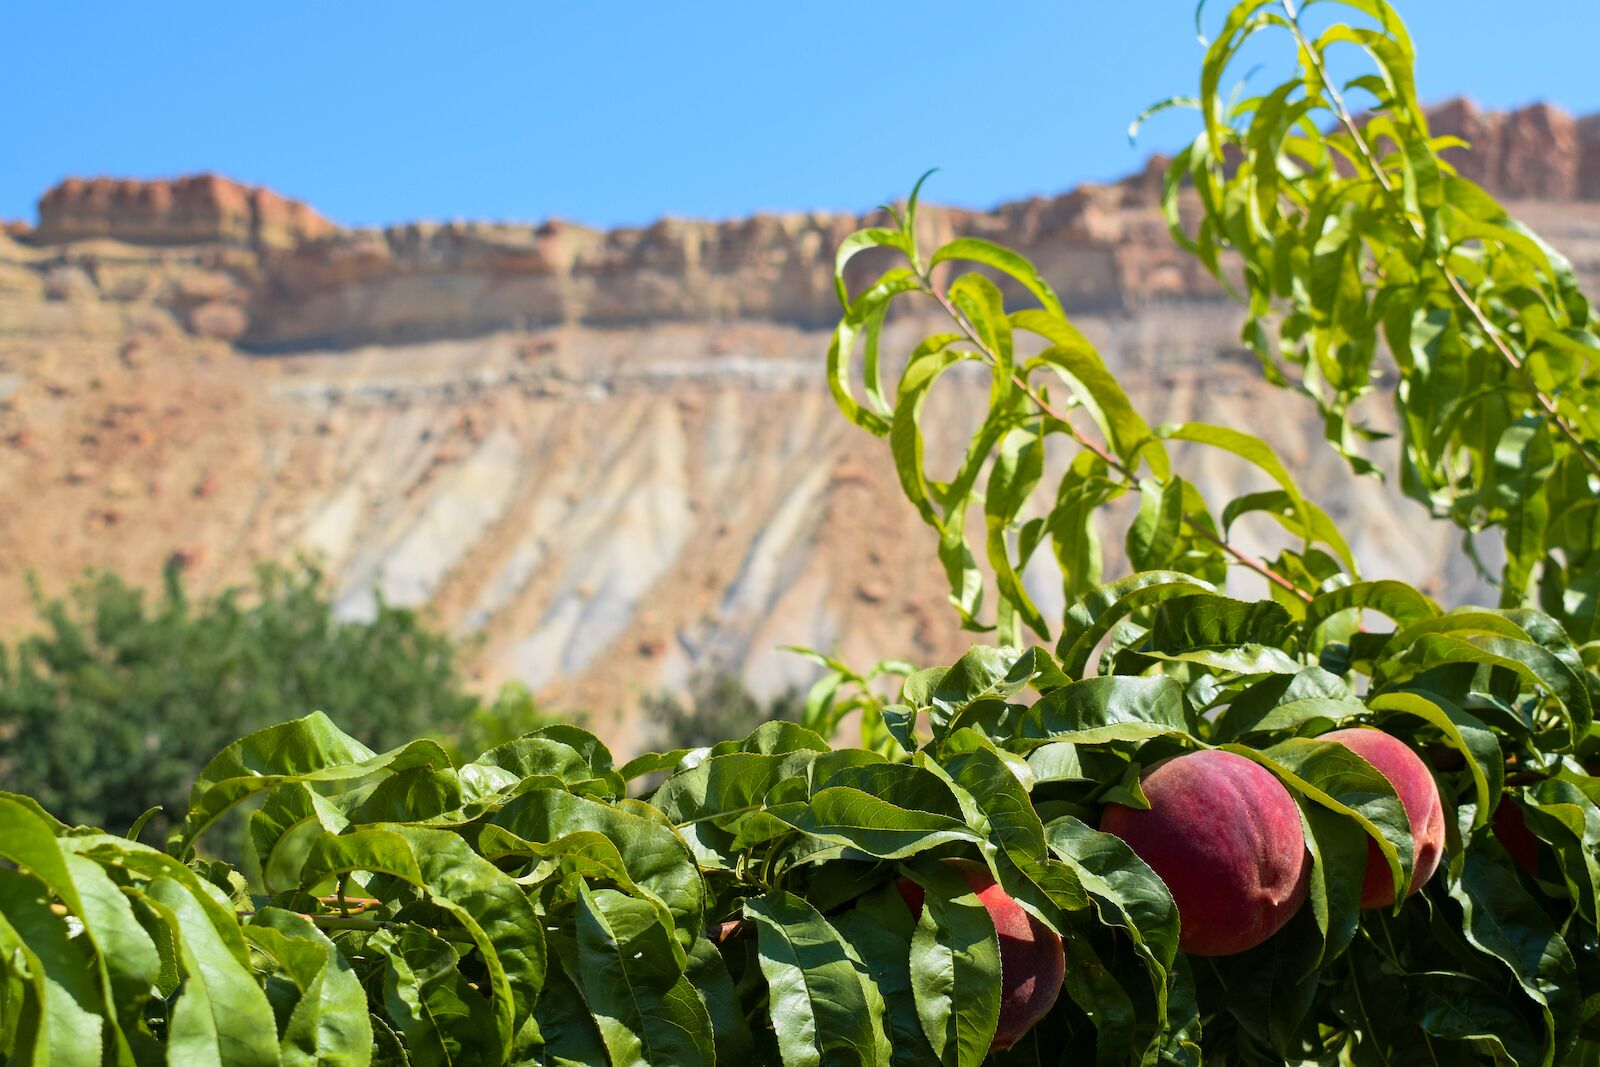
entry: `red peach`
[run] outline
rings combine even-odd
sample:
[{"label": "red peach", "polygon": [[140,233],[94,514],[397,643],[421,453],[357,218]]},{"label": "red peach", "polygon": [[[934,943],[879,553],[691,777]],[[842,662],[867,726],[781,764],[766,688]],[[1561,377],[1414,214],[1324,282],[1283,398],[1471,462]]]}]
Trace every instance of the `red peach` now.
[{"label": "red peach", "polygon": [[[1064,983],[1064,953],[1060,936],[1028,913],[998,885],[987,865],[962,858],[945,861],[961,875],[989,913],[998,934],[1001,962],[1001,995],[999,1020],[991,1051],[1009,1048],[1051,1010]],[[924,899],[923,887],[903,877],[897,887],[914,916],[920,917]]]},{"label": "red peach", "polygon": [[[1354,727],[1323,734],[1317,739],[1335,742],[1349,748],[1383,774],[1397,793],[1407,817],[1414,844],[1413,872],[1406,896],[1414,895],[1434,874],[1442,859],[1445,833],[1443,811],[1437,785],[1428,767],[1418,755],[1402,741],[1376,728]],[[1362,908],[1383,908],[1395,904],[1395,893],[1391,872],[1376,843],[1369,839],[1361,902]]]},{"label": "red peach", "polygon": [[1170,889],[1180,916],[1180,949],[1197,956],[1220,956],[1243,952],[1264,942],[1291,919],[1308,895],[1310,867],[1300,812],[1293,798],[1273,774],[1245,757],[1221,750],[1201,750],[1164,761],[1145,771],[1140,782],[1151,808],[1140,810],[1114,803],[1106,807],[1099,827],[1122,838],[1155,872]]},{"label": "red peach", "polygon": [[1492,826],[1494,835],[1517,865],[1531,875],[1537,876],[1540,842],[1527,826],[1525,815],[1519,805],[1508,798],[1502,798],[1495,811]]}]

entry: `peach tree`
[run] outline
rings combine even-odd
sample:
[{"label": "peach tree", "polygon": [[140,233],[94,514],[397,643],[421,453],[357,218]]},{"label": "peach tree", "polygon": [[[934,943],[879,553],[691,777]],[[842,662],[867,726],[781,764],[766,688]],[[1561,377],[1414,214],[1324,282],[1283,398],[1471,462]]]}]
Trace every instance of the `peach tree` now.
[{"label": "peach tree", "polygon": [[[427,739],[376,753],[316,713],[232,743],[198,773],[181,823],[164,844],[59,822],[26,796],[0,796],[0,1062],[22,1064],[1274,1064],[1600,1064],[1600,730],[1600,643],[1594,630],[1600,537],[1596,324],[1564,261],[1444,162],[1414,93],[1411,42],[1383,0],[1351,0],[1317,25],[1291,3],[1242,0],[1208,49],[1197,99],[1203,130],[1168,173],[1167,204],[1176,237],[1248,303],[1244,339],[1273,383],[1301,395],[1358,476],[1379,470],[1358,412],[1383,360],[1392,361],[1401,487],[1440,518],[1505,545],[1496,607],[1444,607],[1396,576],[1364,576],[1338,528],[1261,440],[1234,426],[1148,424],[1033,266],[1013,251],[966,236],[929,251],[918,242],[917,196],[842,244],[836,266],[843,311],[827,360],[833,394],[850,420],[885,439],[905,495],[934,531],[958,621],[993,638],[946,667],[887,662],[861,673],[828,656],[801,723],[771,722],[744,738],[616,762],[598,738],[573,726],[549,725],[461,762]],[[930,470],[921,419],[935,389],[988,393],[965,453],[947,470]],[[1295,76],[1263,95],[1222,94],[1234,58],[1265,33],[1287,35]],[[1199,449],[1217,449],[1257,469],[1265,487],[1216,508],[1181,471]],[[238,805],[249,808],[249,877],[203,854],[207,832]],[[948,323],[904,352],[888,350],[883,329],[893,308],[919,301]],[[1239,522],[1281,530],[1281,548],[1263,557],[1240,548]],[[1047,614],[1030,593],[1042,571],[1059,576],[1066,610]],[[1102,545],[1120,515],[1126,573],[1106,578]],[[866,251],[881,270],[865,280],[851,263]],[[848,722],[860,747],[834,746]]]}]

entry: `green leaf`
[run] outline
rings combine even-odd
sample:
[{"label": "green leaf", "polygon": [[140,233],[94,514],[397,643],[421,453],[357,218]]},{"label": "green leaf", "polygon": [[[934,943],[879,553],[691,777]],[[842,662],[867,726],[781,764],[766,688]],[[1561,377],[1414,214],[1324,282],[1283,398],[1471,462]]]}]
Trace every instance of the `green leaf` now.
[{"label": "green leaf", "polygon": [[260,730],[231,744],[209,762],[197,778],[191,792],[190,809],[177,840],[178,853],[188,855],[196,839],[230,807],[251,796],[286,784],[302,782],[344,782],[352,784],[385,771],[396,773],[418,767],[450,767],[449,758],[436,742],[423,740],[379,756],[342,732],[321,712]]},{"label": "green leaf", "polygon": [[363,871],[390,875],[422,890],[427,900],[443,910],[464,928],[483,958],[500,1047],[509,1049],[542,986],[546,957],[542,923],[524,891],[509,877],[473,851],[459,836],[445,831],[396,825],[378,825],[338,836],[324,834],[312,848],[306,862],[304,878],[311,884],[349,872]]},{"label": "green leaf", "polygon": [[1215,961],[1228,989],[1227,1007],[1241,1027],[1287,1060],[1299,1045],[1299,1033],[1319,991],[1318,959],[1324,942],[1312,915],[1302,910],[1279,933],[1247,952]]},{"label": "green leaf", "polygon": [[783,804],[769,808],[767,813],[810,835],[834,844],[848,845],[870,855],[885,859],[902,859],[942,844],[980,840],[963,822],[951,816],[904,808],[858,788],[830,787],[819,791],[806,803]]},{"label": "green leaf", "polygon": [[[921,286],[920,280],[908,270],[896,269],[888,272],[850,305],[833,334],[827,356],[827,378],[830,390],[838,407],[853,423],[879,436],[888,435],[889,426],[882,415],[860,405],[855,399],[851,382],[851,369],[856,340],[864,335],[871,336],[881,324],[883,309],[901,294],[917,291]],[[842,276],[838,285],[843,296]],[[876,381],[868,387],[876,390]]]},{"label": "green leaf", "polygon": [[885,1018],[895,1067],[917,1067],[937,1060],[919,1019],[910,964],[910,945],[916,926],[893,880],[873,892],[859,897],[853,908],[829,920],[861,961],[885,1001]]},{"label": "green leaf", "polygon": [[1222,747],[1260,763],[1284,780],[1288,787],[1327,809],[1355,820],[1376,844],[1391,869],[1399,900],[1403,900],[1409,887],[1413,860],[1413,848],[1409,820],[1389,780],[1353,751],[1338,743],[1293,737],[1259,752],[1234,743]]},{"label": "green leaf", "polygon": [[1011,250],[981,238],[961,237],[948,242],[935,251],[928,264],[929,271],[942,263],[955,260],[964,260],[980,264],[1002,272],[1022,284],[1043,306],[1043,310],[1058,318],[1065,317],[1058,298],[1050,286],[1027,259]]},{"label": "green leaf", "polygon": [[902,230],[877,227],[858,230],[847,236],[840,244],[835,256],[834,271],[836,287],[842,307],[847,309],[852,305],[842,278],[848,261],[860,252],[872,248],[890,248],[901,252],[909,258],[911,250],[906,234]]},{"label": "green leaf", "polygon": [[1534,1064],[1544,1062],[1540,1047],[1521,1012],[1503,996],[1485,983],[1465,974],[1435,971],[1409,974],[1405,978],[1412,994],[1408,1012],[1427,1033],[1439,1038],[1488,1043],[1501,1055],[1518,1064]]},{"label": "green leaf", "polygon": [[162,876],[151,881],[143,897],[173,929],[184,981],[171,1012],[167,1037],[169,1062],[222,1067],[280,1064],[275,1018],[266,996],[217,931],[191,891],[172,878]]},{"label": "green leaf", "polygon": [[1093,897],[1103,922],[1123,928],[1140,952],[1164,973],[1172,967],[1177,951],[1180,921],[1170,891],[1150,867],[1117,836],[1095,830],[1075,818],[1065,816],[1053,820],[1045,829],[1052,851],[1075,870],[1086,891]]},{"label": "green leaf", "polygon": [[753,1038],[721,952],[708,938],[700,936],[688,951],[684,973],[706,1006],[713,1032],[716,1061],[734,1064],[748,1061],[755,1054]]},{"label": "green leaf", "polygon": [[1189,441],[1221,449],[1243,458],[1273,479],[1289,498],[1285,516],[1296,526],[1303,541],[1308,545],[1317,539],[1317,523],[1312,509],[1271,447],[1256,437],[1231,428],[1199,423],[1167,424],[1156,431],[1164,439]]},{"label": "green leaf", "polygon": [[1543,1062],[1551,1063],[1550,1050],[1566,1050],[1575,1035],[1578,1003],[1573,955],[1547,915],[1526,891],[1511,870],[1477,850],[1467,850],[1460,878],[1449,881],[1449,893],[1461,908],[1466,938],[1476,949],[1502,962],[1528,996],[1541,1006],[1549,1043]]},{"label": "green leaf", "polygon": [[994,922],[976,894],[958,872],[940,861],[925,861],[902,869],[906,875],[924,889],[924,907],[911,942],[910,969],[917,1011],[924,1033],[939,1063],[954,1067],[969,1067],[983,1062],[993,1041],[999,1017],[1001,978],[1000,948]]},{"label": "green leaf", "polygon": [[[1532,803],[1524,807],[1525,820],[1536,834],[1550,843],[1557,855],[1569,893],[1583,919],[1592,924],[1600,912],[1600,806],[1582,787],[1569,780],[1547,779],[1531,787],[1525,797]],[[1600,785],[1589,779],[1593,787],[1587,792],[1600,795]]]},{"label": "green leaf", "polygon": [[977,820],[972,825],[986,834],[992,848],[985,853],[1000,884],[1022,907],[1059,933],[1065,925],[1065,913],[1087,908],[1090,900],[1070,868],[1049,854],[1042,823],[1010,761],[974,731],[962,729],[948,738],[942,762],[935,762],[921,752],[918,763],[942,777],[967,798]]},{"label": "green leaf", "polygon": [[583,991],[615,1067],[665,1063],[690,1065],[716,1062],[710,1015],[684,972],[686,957],[670,926],[663,923],[659,912],[649,903],[609,889],[592,890],[580,882],[577,928]]},{"label": "green leaf", "polygon": [[1224,509],[1221,520],[1224,534],[1228,533],[1236,519],[1251,513],[1265,513],[1291,533],[1304,536],[1309,525],[1312,540],[1330,547],[1350,574],[1357,573],[1358,568],[1353,554],[1336,525],[1326,512],[1313,501],[1305,500],[1306,515],[1302,518],[1295,512],[1293,499],[1283,489],[1247,494],[1230,502]]},{"label": "green leaf", "polygon": [[133,1034],[144,1029],[142,1010],[160,976],[160,956],[150,936],[139,923],[127,896],[106,872],[101,863],[76,853],[68,853],[65,858],[78,899],[78,917],[83,922],[85,934],[96,949],[100,964],[104,969],[109,1002],[117,1012],[124,1034]]},{"label": "green leaf", "polygon": [[1089,414],[1118,458],[1131,467],[1145,461],[1156,479],[1164,481],[1171,475],[1170,462],[1164,449],[1088,340],[1062,315],[1039,309],[1025,309],[1010,316],[1015,329],[1034,333],[1049,342],[1048,347],[1022,364],[1022,378],[1029,380],[1035,370],[1047,368],[1066,384],[1077,401]]},{"label": "green leaf", "polygon": [[491,823],[533,843],[552,843],[578,833],[597,833],[610,840],[636,886],[670,912],[686,948],[705,924],[704,884],[691,852],[676,832],[669,826],[590,799],[551,789],[532,789],[513,799],[492,817]]},{"label": "green leaf", "polygon": [[[460,774],[463,780],[482,779],[481,790],[491,782],[499,789],[511,788],[527,777],[549,776],[574,785],[596,779],[612,779],[611,796],[622,795],[623,780],[611,770],[609,753],[605,753],[598,770],[587,753],[557,737],[529,734],[504,743],[484,753],[471,763],[461,767]],[[579,730],[584,738],[590,736]]]},{"label": "green leaf", "polygon": [[1214,721],[1210,737],[1215,744],[1255,735],[1287,731],[1300,732],[1320,719],[1333,727],[1351,717],[1365,714],[1367,710],[1342,679],[1319,667],[1309,667],[1290,675],[1277,675],[1250,686],[1236,696]]},{"label": "green leaf", "polygon": [[1307,845],[1313,860],[1309,889],[1309,908],[1324,937],[1319,963],[1324,964],[1336,958],[1347,949],[1357,932],[1361,915],[1361,899],[1370,849],[1368,835],[1358,822],[1320,804],[1302,801],[1301,808],[1307,834]]},{"label": "green leaf", "polygon": [[1375,689],[1394,688],[1427,671],[1449,664],[1481,664],[1505,668],[1553,696],[1562,711],[1564,727],[1559,747],[1568,748],[1589,729],[1593,722],[1592,706],[1587,687],[1573,668],[1552,652],[1528,640],[1474,633],[1458,636],[1442,633],[1422,633],[1400,653],[1384,663],[1373,679]]},{"label": "green leaf", "polygon": [[589,1067],[610,1062],[605,1044],[582,996],[559,963],[553,963],[547,975],[546,985],[536,1007],[536,1020],[544,1043],[541,1062],[551,1067]]},{"label": "green leaf", "polygon": [[422,926],[408,925],[392,930],[380,930],[367,940],[367,948],[383,956],[382,995],[387,1016],[405,1038],[405,1047],[411,1061],[421,1067],[451,1067],[458,1064],[503,1062],[508,1051],[491,1001],[475,990],[460,969],[458,953],[452,944]]},{"label": "green leaf", "polygon": [[624,764],[617,773],[627,782],[652,774],[673,770],[691,750],[685,747],[664,752],[651,752],[642,754]]},{"label": "green leaf", "polygon": [[1071,816],[1060,816],[1045,827],[1051,850],[1074,871],[1087,894],[1092,898],[1102,923],[1124,929],[1144,963],[1155,999],[1157,1027],[1164,1032],[1168,1023],[1169,975],[1178,954],[1179,916],[1170,891],[1155,872],[1115,835],[1096,831]]},{"label": "green leaf", "polygon": [[1070,677],[1083,677],[1092,652],[1117,624],[1137,610],[1175,597],[1217,592],[1210,584],[1181,573],[1169,571],[1149,571],[1097,587],[1067,610],[1056,651],[1063,671]]},{"label": "green leaf", "polygon": [[1182,686],[1173,677],[1104,676],[1079,680],[1049,693],[1033,705],[1022,718],[1013,745],[1024,752],[1046,744],[1065,742],[1087,745],[1121,741],[1140,741],[1159,736],[1192,737],[1194,726],[1186,711]]},{"label": "green leaf", "polygon": [[[50,910],[48,891],[40,880],[0,866],[0,948],[12,943],[20,947],[7,955],[21,955],[34,978],[35,1011],[42,1017],[41,1038],[48,1051],[43,1062],[64,1064],[68,1067],[98,1067],[102,1060],[102,1050],[109,1028],[102,992],[94,981],[92,964],[83,942],[72,937],[65,918]],[[6,969],[14,965],[8,958]]]},{"label": "green leaf", "polygon": [[1384,717],[1411,716],[1422,720],[1440,731],[1449,745],[1461,753],[1474,786],[1477,808],[1474,826],[1486,825],[1503,790],[1505,768],[1504,755],[1494,732],[1481,721],[1434,693],[1391,692],[1375,696],[1370,703],[1371,709]]},{"label": "green leaf", "polygon": [[367,1067],[372,1057],[373,1037],[364,990],[353,969],[331,941],[306,916],[270,907],[259,910],[245,929],[245,937],[274,960],[300,994],[279,1041],[283,1067]]},{"label": "green leaf", "polygon": [[795,894],[777,889],[743,903],[744,915],[757,926],[760,968],[769,988],[769,1015],[776,1022],[777,1041],[785,1067],[833,1067],[837,1065],[876,1067],[890,1063],[891,1052],[884,1028],[884,1000],[861,963],[824,917]]},{"label": "green leaf", "polygon": [[1138,513],[1127,533],[1125,544],[1130,565],[1136,572],[1169,566],[1181,530],[1183,515],[1184,482],[1179,478],[1161,484],[1147,478],[1139,481],[1141,501]]},{"label": "green leaf", "polygon": [[1405,583],[1385,580],[1362,582],[1320,593],[1307,604],[1304,624],[1308,633],[1343,611],[1358,609],[1374,610],[1389,617],[1402,627],[1439,615],[1439,608],[1432,600]]},{"label": "green leaf", "polygon": [[302,868],[311,847],[323,832],[339,834],[348,826],[349,820],[338,804],[303,782],[294,782],[272,789],[260,808],[251,814],[248,825],[251,842],[265,887],[270,890],[288,889],[300,885]]}]

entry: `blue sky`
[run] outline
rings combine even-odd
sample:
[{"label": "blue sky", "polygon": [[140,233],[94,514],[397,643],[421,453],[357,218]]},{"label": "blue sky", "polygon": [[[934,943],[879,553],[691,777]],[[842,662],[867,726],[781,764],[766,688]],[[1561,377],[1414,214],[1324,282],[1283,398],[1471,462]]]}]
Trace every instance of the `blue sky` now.
[{"label": "blue sky", "polygon": [[[928,195],[942,202],[981,206],[1127,173],[1151,150],[1174,148],[1190,136],[1189,116],[1164,118],[1130,147],[1124,132],[1131,117],[1152,100],[1195,88],[1200,58],[1189,0],[1018,0],[1006,5],[815,0],[798,3],[371,2],[224,4],[16,0],[0,6],[0,218],[33,218],[37,195],[66,174],[154,177],[208,170],[268,185],[350,226],[445,218],[534,220],[554,216],[605,226],[646,222],[663,214],[720,219],[760,210],[859,210],[904,193],[921,170],[942,167]],[[1594,51],[1600,44],[1600,3],[1584,0],[1397,0],[1420,48],[1419,83],[1426,100],[1466,93],[1499,108],[1545,99],[1580,113],[1600,110]]]}]

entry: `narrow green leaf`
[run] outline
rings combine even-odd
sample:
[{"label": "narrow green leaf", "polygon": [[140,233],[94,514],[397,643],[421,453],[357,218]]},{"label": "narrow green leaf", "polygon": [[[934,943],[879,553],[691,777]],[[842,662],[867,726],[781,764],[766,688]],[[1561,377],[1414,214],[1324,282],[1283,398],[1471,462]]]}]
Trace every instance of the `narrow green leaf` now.
[{"label": "narrow green leaf", "polygon": [[988,1054],[999,1020],[1001,976],[1000,948],[994,922],[981,901],[958,872],[939,861],[925,861],[904,868],[906,875],[924,889],[924,907],[911,941],[910,970],[918,1016],[937,1061],[949,1067],[971,1067],[982,1062]]},{"label": "narrow green leaf", "polygon": [[716,1057],[710,1017],[704,1004],[684,973],[686,954],[653,905],[610,889],[591,890],[580,882],[577,933],[582,964],[581,979],[584,994],[615,1067],[648,1067],[652,1064],[714,1064]]},{"label": "narrow green leaf", "polygon": [[761,970],[769,987],[769,1015],[775,1022],[778,1045],[785,1067],[875,1067],[890,1064],[891,1052],[884,1029],[884,1001],[868,974],[827,920],[801,898],[780,889],[745,901],[743,914],[757,926]]}]

